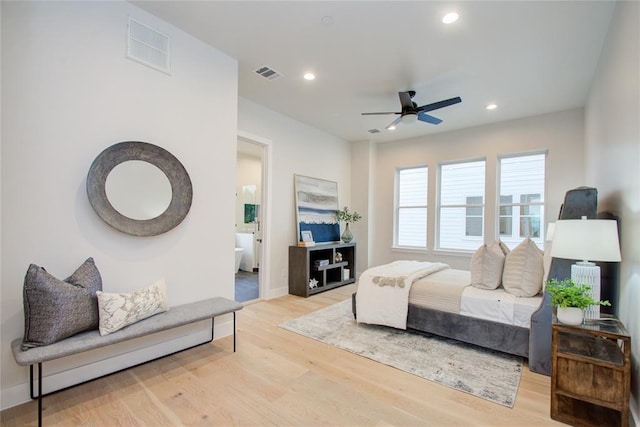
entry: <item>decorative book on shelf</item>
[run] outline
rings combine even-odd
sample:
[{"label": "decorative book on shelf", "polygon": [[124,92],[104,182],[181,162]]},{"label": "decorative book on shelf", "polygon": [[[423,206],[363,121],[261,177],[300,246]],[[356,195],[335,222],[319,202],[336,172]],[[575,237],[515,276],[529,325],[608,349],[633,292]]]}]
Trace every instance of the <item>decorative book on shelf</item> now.
[{"label": "decorative book on shelf", "polygon": [[298,247],[311,247],[315,246],[315,242],[313,241],[299,241],[298,243]]}]

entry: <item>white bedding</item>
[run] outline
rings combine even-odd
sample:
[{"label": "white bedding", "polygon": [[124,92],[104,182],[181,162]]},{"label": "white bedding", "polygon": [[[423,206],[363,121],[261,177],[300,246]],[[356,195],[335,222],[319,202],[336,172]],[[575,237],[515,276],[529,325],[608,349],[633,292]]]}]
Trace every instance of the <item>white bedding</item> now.
[{"label": "white bedding", "polygon": [[424,276],[449,268],[446,264],[438,263],[411,261],[396,261],[388,264],[370,268],[361,274],[358,280],[358,287],[356,297],[356,301],[358,309],[357,322],[362,323],[384,325],[401,329],[406,329],[406,324],[410,290],[413,283]]},{"label": "white bedding", "polygon": [[[430,275],[418,280],[413,284],[409,296],[409,303],[422,307],[516,326],[530,328],[530,317],[538,308],[542,302],[542,295],[531,297],[518,297],[505,291],[502,287],[492,290],[479,289],[469,285],[470,277],[470,271],[448,269]],[[449,291],[442,293],[442,287],[451,287]],[[458,293],[458,299],[454,301],[455,294]]]},{"label": "white bedding", "polygon": [[456,314],[460,314],[460,307],[461,297],[465,288],[469,286],[470,280],[470,272],[466,271],[448,268],[434,273],[417,280],[413,285],[409,294],[409,302],[413,304],[432,309]]},{"label": "white bedding", "polygon": [[542,296],[528,297],[518,297],[505,291],[502,287],[494,290],[484,290],[469,286],[463,290],[460,306],[460,314],[463,315],[507,324],[526,328],[530,328],[531,315],[537,310],[541,303],[543,298]]},{"label": "white bedding", "polygon": [[371,268],[362,273],[358,281],[356,300],[358,314],[357,322],[384,325],[406,330],[406,320],[409,303],[427,308],[530,329],[531,315],[539,308],[543,299],[542,295],[531,297],[518,297],[505,291],[503,287],[493,290],[478,289],[470,285],[470,271],[451,269],[446,264],[414,261],[396,261],[392,263]]}]

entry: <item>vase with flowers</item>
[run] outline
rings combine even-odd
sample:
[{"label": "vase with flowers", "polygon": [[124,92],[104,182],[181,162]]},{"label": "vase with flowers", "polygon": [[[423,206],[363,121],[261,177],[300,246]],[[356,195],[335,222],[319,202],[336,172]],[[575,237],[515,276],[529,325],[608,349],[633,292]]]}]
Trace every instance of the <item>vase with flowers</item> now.
[{"label": "vase with flowers", "polygon": [[348,207],[345,206],[342,210],[337,210],[336,213],[337,220],[346,224],[344,231],[341,237],[344,243],[350,243],[353,239],[353,235],[349,228],[349,224],[359,221],[362,217],[359,213],[355,211],[351,212]]},{"label": "vase with flowers", "polygon": [[551,305],[557,307],[556,316],[561,323],[572,325],[580,325],[583,321],[583,309],[593,305],[611,306],[608,300],[600,301],[594,299],[589,292],[592,288],[585,284],[577,284],[571,279],[566,279],[559,282],[555,277],[547,281],[546,290],[550,294],[551,301]]}]

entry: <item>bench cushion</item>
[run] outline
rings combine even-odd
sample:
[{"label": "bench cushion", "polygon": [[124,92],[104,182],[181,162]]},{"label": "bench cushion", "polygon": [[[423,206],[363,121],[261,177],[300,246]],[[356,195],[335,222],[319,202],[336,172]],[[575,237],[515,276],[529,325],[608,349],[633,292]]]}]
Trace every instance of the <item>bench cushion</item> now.
[{"label": "bench cushion", "polygon": [[240,310],[243,306],[239,303],[222,297],[217,297],[209,299],[172,307],[167,311],[137,322],[109,335],[101,336],[98,330],[83,332],[58,342],[50,345],[22,350],[20,339],[14,340],[11,345],[14,357],[17,363],[22,366],[26,366],[48,361],[140,337],[222,315]]}]

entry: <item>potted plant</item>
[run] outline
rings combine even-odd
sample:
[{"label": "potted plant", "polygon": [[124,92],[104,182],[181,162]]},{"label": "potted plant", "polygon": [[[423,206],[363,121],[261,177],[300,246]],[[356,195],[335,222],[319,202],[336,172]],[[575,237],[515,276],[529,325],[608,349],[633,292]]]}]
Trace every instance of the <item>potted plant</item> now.
[{"label": "potted plant", "polygon": [[551,305],[557,307],[556,315],[560,322],[571,325],[578,325],[582,323],[583,319],[583,309],[593,305],[597,305],[610,306],[609,301],[597,301],[587,292],[591,290],[591,287],[585,284],[576,284],[572,279],[567,279],[560,281],[554,278],[547,282],[546,291],[550,294],[551,300]]},{"label": "potted plant", "polygon": [[340,222],[345,222],[346,226],[341,238],[342,238],[343,242],[348,243],[353,240],[353,236],[349,228],[349,224],[359,221],[362,217],[359,213],[355,211],[351,212],[348,207],[345,206],[342,210],[337,210],[336,213],[337,220]]}]

